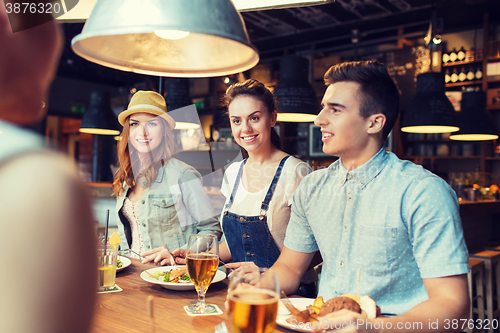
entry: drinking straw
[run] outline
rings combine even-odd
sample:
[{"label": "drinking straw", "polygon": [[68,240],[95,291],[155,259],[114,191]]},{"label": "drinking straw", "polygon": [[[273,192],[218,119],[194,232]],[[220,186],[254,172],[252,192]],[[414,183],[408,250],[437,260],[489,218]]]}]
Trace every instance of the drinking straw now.
[{"label": "drinking straw", "polygon": [[106,251],[107,243],[108,233],[109,215],[109,209],[108,209],[105,223],[105,227],[104,244],[104,256],[106,256]]},{"label": "drinking straw", "polygon": [[150,325],[150,333],[154,333],[154,324],[153,305],[153,301],[154,297],[150,295],[149,295],[147,299],[147,311],[149,319]]}]

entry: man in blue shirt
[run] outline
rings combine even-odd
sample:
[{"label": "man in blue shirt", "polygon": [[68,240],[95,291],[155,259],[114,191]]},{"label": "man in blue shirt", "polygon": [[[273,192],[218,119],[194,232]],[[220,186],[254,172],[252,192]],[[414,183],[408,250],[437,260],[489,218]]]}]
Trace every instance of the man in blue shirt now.
[{"label": "man in blue shirt", "polygon": [[327,315],[321,329],[333,328],[348,324],[353,331],[373,330],[378,331],[403,329],[407,332],[442,332],[460,331],[460,325],[451,325],[458,320],[468,318],[469,302],[467,279],[468,265],[468,252],[464,241],[457,199],[452,189],[441,178],[410,162],[401,160],[385,150],[384,143],[399,114],[399,96],[397,88],[382,64],[371,61],[345,63],[331,67],[325,74],[326,91],[322,103],[322,109],[314,123],[322,128],[323,152],[340,158],[326,169],[313,172],[304,178],[295,194],[283,252],[272,269],[278,273],[281,287],[287,293],[293,292],[310,263],[315,251],[320,250],[324,261],[318,293],[326,300],[347,293],[357,294],[358,271],[360,271],[360,295],[370,295],[389,317],[368,320],[359,314],[346,310]]}]

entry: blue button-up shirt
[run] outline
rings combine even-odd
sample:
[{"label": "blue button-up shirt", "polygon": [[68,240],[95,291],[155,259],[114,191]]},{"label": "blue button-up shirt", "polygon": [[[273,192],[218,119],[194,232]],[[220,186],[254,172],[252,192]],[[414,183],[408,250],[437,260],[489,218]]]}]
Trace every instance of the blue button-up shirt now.
[{"label": "blue button-up shirt", "polygon": [[455,193],[445,181],[428,171],[408,161],[403,161],[383,148],[364,165],[352,170],[347,170],[339,159],[326,169],[315,171],[303,179],[295,193],[291,217],[286,234],[285,245],[292,250],[309,253],[319,249],[324,260],[318,293],[326,300],[347,293],[357,293],[357,274],[360,267],[360,294],[371,296],[381,308],[382,313],[402,314],[428,298],[422,279],[464,274],[468,272],[468,253],[463,236],[458,202]]}]

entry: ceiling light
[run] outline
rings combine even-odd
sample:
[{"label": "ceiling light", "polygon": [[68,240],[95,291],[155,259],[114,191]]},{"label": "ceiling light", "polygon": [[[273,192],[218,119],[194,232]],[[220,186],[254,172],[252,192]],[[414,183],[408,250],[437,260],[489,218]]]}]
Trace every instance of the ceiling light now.
[{"label": "ceiling light", "polygon": [[[335,1],[333,0],[232,0],[237,10],[242,11],[248,11],[283,8],[299,7],[322,4]],[[76,6],[63,15],[56,17],[59,20],[64,21],[69,23],[74,22],[84,22],[90,15],[98,0],[79,0]]]},{"label": "ceiling light", "polygon": [[277,120],[284,122],[311,122],[315,120],[320,109],[319,102],[314,89],[311,85],[308,79],[309,67],[309,59],[297,56],[285,56],[280,62],[280,71],[278,84],[274,92],[277,102],[278,115]]},{"label": "ceiling light", "polygon": [[461,110],[459,117],[459,124],[460,130],[450,135],[450,139],[464,141],[477,141],[494,140],[498,138],[497,131],[495,127],[495,121],[491,114],[486,109],[486,93],[481,91],[472,91],[462,93]]},{"label": "ceiling light", "polygon": [[[256,49],[250,42],[242,18],[230,0],[145,0],[141,1],[131,0],[99,0],[95,6],[81,33],[72,39],[72,48],[75,53],[88,60],[111,68],[143,74],[176,77],[201,77],[220,76],[242,72],[255,66],[260,59]],[[188,33],[184,38],[176,39],[158,37],[158,31],[174,31]]]},{"label": "ceiling light", "polygon": [[429,72],[417,75],[417,82],[416,95],[403,115],[402,126],[401,131],[412,133],[444,133],[459,131],[457,116],[452,104],[445,94],[445,88],[444,73]]},{"label": "ceiling light", "polygon": [[120,134],[120,126],[117,119],[110,106],[110,99],[108,94],[98,91],[92,93],[89,107],[84,113],[79,131],[83,133],[106,135],[116,135]]},{"label": "ceiling light", "polygon": [[183,78],[164,78],[165,86],[165,97],[168,113],[176,122],[175,128],[176,130],[185,129],[196,129],[201,128],[201,125],[198,113],[196,107],[193,103],[189,95],[190,86],[189,83],[189,79]]}]

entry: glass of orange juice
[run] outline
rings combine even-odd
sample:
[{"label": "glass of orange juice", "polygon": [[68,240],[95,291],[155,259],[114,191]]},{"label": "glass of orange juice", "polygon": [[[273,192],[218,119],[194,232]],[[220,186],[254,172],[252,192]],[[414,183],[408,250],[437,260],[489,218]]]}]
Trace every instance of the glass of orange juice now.
[{"label": "glass of orange juice", "polygon": [[98,269],[98,291],[105,291],[113,289],[115,286],[116,271],[117,259],[117,248],[108,243],[106,245],[102,244],[97,247]]}]

